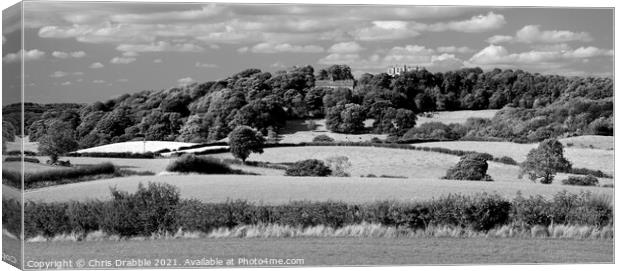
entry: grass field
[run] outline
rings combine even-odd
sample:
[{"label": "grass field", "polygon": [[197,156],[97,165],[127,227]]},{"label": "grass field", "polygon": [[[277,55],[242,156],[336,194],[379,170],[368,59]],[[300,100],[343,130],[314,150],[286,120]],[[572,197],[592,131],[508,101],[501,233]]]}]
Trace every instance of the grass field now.
[{"label": "grass field", "polygon": [[[319,135],[326,135],[332,138],[336,141],[351,142],[359,142],[368,141],[375,137],[383,140],[388,136],[384,134],[348,134],[336,133],[328,131],[325,124],[325,119],[314,119],[315,127],[312,129],[308,127],[309,120],[291,120],[287,121],[287,125],[279,132],[280,139],[279,143],[291,143],[312,142],[313,138]],[[365,127],[369,128],[372,127],[374,120],[369,119],[365,121]]]},{"label": "grass field", "polygon": [[195,260],[214,258],[225,259],[234,258],[236,263],[239,258],[264,258],[303,259],[304,266],[333,265],[405,265],[511,263],[613,263],[613,240],[557,240],[535,239],[455,238],[413,238],[409,239],[375,238],[303,238],[281,239],[240,239],[232,238],[215,240],[211,239],[153,240],[141,241],[61,242],[27,243],[25,249],[27,255],[26,260],[45,261],[60,259],[80,259],[91,260],[140,258],[145,259],[167,258],[176,259],[176,268],[191,267],[184,264],[186,259]]},{"label": "grass field", "polygon": [[520,191],[524,196],[535,195],[550,197],[564,190],[573,193],[587,191],[613,198],[613,189],[597,187],[584,187],[540,184],[527,181],[517,182],[476,182],[432,179],[360,178],[358,177],[340,178],[269,176],[225,175],[174,175],[170,176],[134,176],[69,184],[30,190],[25,193],[26,200],[54,202],[58,201],[98,199],[110,199],[109,187],[116,187],[123,191],[135,192],[139,183],[156,182],[168,183],[179,187],[182,198],[193,198],[208,202],[219,202],[238,199],[259,203],[285,203],[295,200],[325,201],[330,200],[353,202],[371,202],[381,200],[417,201],[430,199],[451,193],[472,194],[482,192],[497,193],[507,198],[512,198]]},{"label": "grass field", "polygon": [[447,124],[454,123],[465,123],[468,118],[493,118],[498,110],[463,110],[461,111],[444,111],[433,113],[432,117],[419,116],[415,124],[418,125],[429,122],[439,122]]},{"label": "grass field", "polygon": [[24,151],[38,152],[38,142],[30,142],[28,136],[26,136],[23,140],[19,137],[15,137],[16,139],[15,141],[11,142],[6,142],[7,151],[9,151],[20,150],[21,148],[22,142],[24,147]]},{"label": "grass field", "polygon": [[[418,146],[441,147],[456,150],[472,151],[485,152],[497,157],[506,156],[513,158],[518,162],[524,161],[528,152],[532,149],[537,147],[537,144],[521,144],[509,142],[493,142],[471,141],[452,141],[450,142],[433,142],[412,144]],[[564,156],[573,164],[573,167],[592,169],[614,174],[614,151],[600,149],[586,148],[564,147]]]},{"label": "grass field", "polygon": [[195,143],[177,142],[171,141],[130,141],[128,142],[116,143],[99,146],[91,148],[84,149],[76,151],[77,153],[100,152],[130,152],[134,153],[155,152],[166,148],[172,150],[178,149],[179,147],[190,146],[195,145]]},{"label": "grass field", "polygon": [[[349,171],[352,176],[364,176],[371,174],[378,176],[384,175],[426,179],[439,179],[445,175],[447,170],[459,161],[459,157],[453,155],[430,152],[373,147],[346,147],[324,146],[314,146],[310,147],[286,147],[265,149],[263,154],[252,154],[248,160],[255,161],[263,161],[275,163],[288,163],[306,159],[318,159],[322,160],[335,156],[344,156],[348,157],[352,165]],[[527,181],[523,179],[518,179],[519,167],[493,162],[489,162],[488,174],[497,182],[508,182],[520,184]],[[232,158],[231,153],[224,153],[211,155],[218,158]],[[600,178],[601,184],[613,183],[612,179]],[[557,174],[557,180],[566,178],[567,174]],[[559,181],[551,185],[562,185]]]}]

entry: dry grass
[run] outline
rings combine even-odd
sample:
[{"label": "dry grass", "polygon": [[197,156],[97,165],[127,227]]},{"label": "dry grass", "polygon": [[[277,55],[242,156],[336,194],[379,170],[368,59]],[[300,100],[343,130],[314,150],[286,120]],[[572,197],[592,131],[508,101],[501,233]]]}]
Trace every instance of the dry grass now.
[{"label": "dry grass", "polygon": [[589,135],[584,136],[580,136],[561,139],[560,140],[564,145],[576,148],[589,148],[605,150],[614,150],[614,140],[613,136],[605,136]]},{"label": "dry grass", "polygon": [[440,122],[445,124],[456,123],[465,123],[468,118],[493,118],[498,110],[463,110],[459,111],[443,111],[434,113],[431,117],[418,116],[417,125],[429,122]]},{"label": "dry grass", "polygon": [[[472,151],[485,152],[497,157],[506,156],[513,158],[518,162],[524,161],[528,152],[532,149],[537,147],[537,144],[522,144],[507,142],[493,142],[471,141],[453,141],[451,142],[434,142],[414,144],[418,146],[441,147],[456,150]],[[565,155],[568,160],[572,162],[574,167],[581,168],[585,168],[597,170],[613,174],[614,172],[614,150],[591,149],[571,147],[564,147]]]},{"label": "dry grass", "polygon": [[[40,160],[47,157],[37,158],[44,163],[35,163],[25,162],[24,167],[25,172],[30,173],[35,173],[48,171],[53,170],[59,170],[66,169],[66,167],[53,166],[45,164],[44,161],[46,160]],[[11,171],[17,171],[17,172],[21,171],[21,162],[14,161],[10,162],[2,162],[2,169],[7,169]]]},{"label": "dry grass", "polygon": [[[383,140],[388,136],[384,134],[350,134],[334,133],[326,130],[325,119],[313,119],[315,120],[293,120],[287,121],[287,125],[280,132],[281,139],[279,143],[292,143],[311,142],[317,135],[326,135],[332,138],[336,141],[351,142],[361,142],[368,141],[375,137]],[[370,119],[365,121],[365,127],[372,127],[374,120]],[[316,125],[314,129],[310,129],[307,124],[311,121],[313,121]]]},{"label": "dry grass", "polygon": [[[251,239],[256,238],[384,238],[430,238],[434,237],[449,238],[534,238],[557,239],[575,239],[579,240],[590,239],[614,239],[614,226],[599,227],[583,225],[563,225],[535,226],[531,228],[522,228],[511,225],[505,225],[492,229],[487,232],[477,231],[461,227],[444,225],[436,226],[430,226],[425,229],[413,229],[392,227],[379,224],[363,223],[362,224],[348,225],[338,228],[321,225],[306,227],[298,227],[275,224],[257,225],[243,225],[232,228],[219,228],[207,233],[201,232],[187,232],[180,229],[175,233],[154,234],[150,236],[133,237],[128,239],[138,241],[155,240],[190,239],[206,238],[208,239],[239,238]],[[96,231],[86,234],[76,233],[64,234],[48,238],[38,236],[25,240],[30,243],[47,242],[109,241],[122,240],[118,235],[110,235],[100,231]]]},{"label": "dry grass", "polygon": [[[353,176],[364,176],[371,174],[378,176],[382,175],[403,176],[414,178],[440,178],[445,175],[446,170],[458,162],[459,158],[452,155],[428,152],[408,150],[368,147],[346,147],[324,146],[315,146],[311,147],[293,147],[273,148],[265,149],[263,154],[251,154],[248,160],[255,161],[262,161],[276,163],[290,163],[306,159],[315,159],[324,160],[330,157],[337,156],[343,156],[347,157],[352,165],[348,171]],[[226,158],[233,158],[231,154],[227,153],[211,155],[215,157]]]},{"label": "dry grass", "polygon": [[7,151],[13,151],[17,150],[17,151],[21,150],[22,143],[23,143],[24,151],[38,152],[38,142],[31,142],[28,137],[28,136],[24,137],[23,140],[19,136],[15,136],[16,140],[12,142],[6,142]]},{"label": "dry grass", "polygon": [[293,200],[325,201],[330,200],[350,202],[372,202],[380,200],[418,201],[427,200],[451,193],[474,194],[481,192],[496,193],[508,199],[514,198],[519,191],[526,197],[530,195],[540,195],[550,197],[564,190],[573,193],[586,191],[611,197],[614,189],[595,187],[585,187],[539,184],[524,180],[520,182],[482,182],[443,180],[428,178],[397,179],[393,178],[327,177],[252,176],[246,175],[173,175],[171,176],[135,176],[70,184],[31,190],[25,193],[25,199],[49,202],[74,200],[83,201],[90,199],[98,199],[105,200],[110,198],[109,187],[116,187],[121,190],[135,193],[139,183],[156,182],[168,183],[179,187],[182,198],[193,198],[206,202],[219,202],[240,199],[256,203],[287,203]]}]

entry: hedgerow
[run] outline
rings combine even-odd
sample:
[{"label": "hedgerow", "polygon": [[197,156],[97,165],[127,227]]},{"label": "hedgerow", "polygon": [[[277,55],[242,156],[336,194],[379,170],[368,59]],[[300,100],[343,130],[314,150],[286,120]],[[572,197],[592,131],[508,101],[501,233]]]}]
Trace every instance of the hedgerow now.
[{"label": "hedgerow", "polygon": [[[145,186],[141,185],[137,192],[129,193],[112,190],[113,198],[107,201],[63,202],[42,203],[38,202],[26,202],[25,207],[24,229],[26,238],[41,235],[47,237],[71,233],[85,233],[98,230],[121,236],[148,236],[159,233],[174,232],[179,230],[209,232],[215,229],[235,227],[245,225],[258,225],[273,224],[298,227],[308,227],[322,225],[336,228],[363,223],[371,223],[413,229],[424,229],[430,226],[443,225],[461,227],[483,232],[503,225],[520,225],[527,228],[539,225],[560,224],[606,226],[613,222],[613,209],[607,201],[587,193],[578,194],[560,193],[551,199],[546,199],[539,196],[527,198],[519,196],[511,201],[494,194],[461,195],[457,194],[443,196],[438,199],[418,202],[406,202],[384,201],[368,203],[322,202],[298,201],[275,205],[257,204],[239,200],[216,203],[207,203],[196,200],[183,200],[179,198],[178,190],[171,185],[150,183]],[[3,223],[8,231],[18,235],[20,228],[20,204],[15,200],[3,199]]]}]

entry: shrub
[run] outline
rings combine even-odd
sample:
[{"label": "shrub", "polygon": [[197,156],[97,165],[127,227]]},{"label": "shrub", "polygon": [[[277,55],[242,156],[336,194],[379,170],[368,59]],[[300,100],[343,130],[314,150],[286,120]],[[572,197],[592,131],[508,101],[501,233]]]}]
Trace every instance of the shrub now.
[{"label": "shrub", "polygon": [[471,196],[465,195],[449,195],[433,201],[430,204],[430,211],[432,215],[431,222],[436,225],[454,225],[471,228],[475,230],[488,230],[496,226],[508,223],[510,211],[510,203],[496,194],[488,194],[484,193]]},{"label": "shrub", "polygon": [[333,142],[336,141],[332,138],[326,135],[318,135],[313,138],[312,142]]},{"label": "shrub", "polygon": [[[9,155],[14,156],[20,156],[22,155],[22,152],[18,150],[11,150],[13,151],[9,151],[5,154]],[[25,150],[23,153],[26,156],[36,156],[37,154],[36,152]]]},{"label": "shrub", "polygon": [[150,183],[145,187],[140,183],[137,191],[132,194],[111,188],[112,200],[107,202],[104,206],[102,214],[102,229],[108,233],[115,234],[122,236],[149,235],[153,233],[158,233],[171,232],[175,230],[175,211],[179,201],[180,195],[178,189],[170,184],[160,183]]},{"label": "shrub", "polygon": [[494,161],[505,164],[512,165],[518,165],[518,162],[513,159],[513,158],[506,156],[502,156],[502,157],[495,159],[493,159]]},{"label": "shrub", "polygon": [[589,186],[594,186],[598,185],[599,182],[597,178],[591,175],[586,175],[588,176],[570,176],[566,179],[562,180],[562,184],[567,185]]},{"label": "shrub", "polygon": [[213,174],[224,174],[231,173],[234,171],[227,165],[222,163],[218,160],[208,157],[197,156],[193,154],[184,154],[169,164],[166,169],[168,171],[175,172],[190,173]]},{"label": "shrub", "polygon": [[453,167],[449,169],[446,174],[445,179],[462,180],[471,180],[492,181],[491,177],[486,174],[488,167],[488,163],[487,163],[484,155],[476,154],[472,154],[461,157],[460,161]]},{"label": "shrub", "polygon": [[306,160],[298,161],[286,170],[285,175],[290,176],[327,176],[331,174],[332,170],[328,167],[322,161],[315,159],[308,159]]},{"label": "shrub", "polygon": [[325,160],[325,162],[331,170],[333,176],[342,177],[349,177],[350,175],[348,171],[351,166],[351,164],[347,156],[334,156],[334,157],[330,157]]}]

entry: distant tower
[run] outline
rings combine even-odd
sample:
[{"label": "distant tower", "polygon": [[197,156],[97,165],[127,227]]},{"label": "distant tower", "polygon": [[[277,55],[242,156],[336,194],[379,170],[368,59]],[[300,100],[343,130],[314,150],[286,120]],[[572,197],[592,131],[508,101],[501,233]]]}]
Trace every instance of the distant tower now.
[{"label": "distant tower", "polygon": [[409,67],[406,65],[398,66],[394,66],[394,65],[389,67],[387,73],[391,76],[396,76],[411,70],[411,67]]}]

